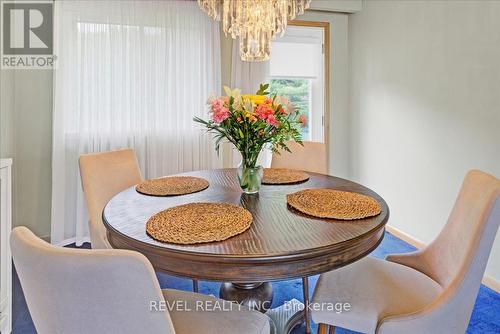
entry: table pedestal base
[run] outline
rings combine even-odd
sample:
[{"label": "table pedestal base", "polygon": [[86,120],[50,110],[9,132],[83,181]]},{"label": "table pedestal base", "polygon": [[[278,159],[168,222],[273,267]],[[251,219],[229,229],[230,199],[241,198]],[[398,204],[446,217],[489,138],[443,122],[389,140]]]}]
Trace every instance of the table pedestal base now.
[{"label": "table pedestal base", "polygon": [[267,282],[259,282],[257,283],[222,283],[220,290],[220,298],[230,301],[233,301],[246,306],[251,309],[257,310],[264,313],[271,307],[273,297],[273,293],[271,284]]},{"label": "table pedestal base", "polygon": [[270,283],[266,282],[258,283],[222,283],[220,290],[220,298],[230,301],[236,302],[243,305],[266,314],[270,318],[271,334],[288,334],[294,328],[304,322],[304,304],[299,301],[294,299],[274,309],[270,309],[273,297],[272,287]]},{"label": "table pedestal base", "polygon": [[290,333],[292,329],[300,325],[305,321],[304,316],[304,304],[296,299],[292,299],[292,300],[285,303],[285,304],[273,309],[268,310],[265,314],[271,319],[274,324],[274,333],[272,327],[271,333],[280,334],[286,334]]}]

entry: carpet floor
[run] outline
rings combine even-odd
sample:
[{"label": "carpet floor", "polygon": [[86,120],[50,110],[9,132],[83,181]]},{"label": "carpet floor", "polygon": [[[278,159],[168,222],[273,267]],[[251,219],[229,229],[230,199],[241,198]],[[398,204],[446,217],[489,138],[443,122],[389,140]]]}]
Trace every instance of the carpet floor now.
[{"label": "carpet floor", "polygon": [[[500,333],[500,294],[482,285],[478,295],[467,332],[469,334],[487,334]],[[36,333],[34,326],[29,313],[17,275],[14,270],[13,281],[13,334],[27,334]],[[273,283],[274,298],[273,299],[273,307],[281,306],[284,302],[295,298],[302,301],[302,290],[301,279]],[[409,252],[416,249],[412,246],[388,233],[386,233],[383,242],[371,255],[380,258],[384,258],[386,254]],[[162,288],[170,288],[191,291],[191,280],[178,278],[163,274],[157,274]],[[219,287],[220,283],[212,282],[200,282],[199,293],[218,295]],[[318,277],[316,276],[310,278],[310,290],[311,296]],[[304,326],[294,329],[293,334],[304,333],[305,331]],[[354,333],[354,332],[339,328],[336,333],[341,334]],[[317,326],[312,323],[313,333],[316,333]],[[83,248],[89,248],[90,245],[85,244]]]}]

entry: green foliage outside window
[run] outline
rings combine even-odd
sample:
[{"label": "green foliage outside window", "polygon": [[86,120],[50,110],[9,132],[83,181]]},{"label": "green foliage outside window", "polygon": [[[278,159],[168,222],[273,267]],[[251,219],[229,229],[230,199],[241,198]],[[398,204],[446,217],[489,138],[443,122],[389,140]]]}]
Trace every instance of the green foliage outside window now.
[{"label": "green foliage outside window", "polygon": [[[307,124],[309,124],[310,116],[310,112],[309,108],[310,104],[310,81],[307,79],[270,79],[270,95],[287,96],[295,107],[297,109],[307,118]],[[309,126],[306,126],[301,129],[302,138],[305,140],[310,140]]]}]

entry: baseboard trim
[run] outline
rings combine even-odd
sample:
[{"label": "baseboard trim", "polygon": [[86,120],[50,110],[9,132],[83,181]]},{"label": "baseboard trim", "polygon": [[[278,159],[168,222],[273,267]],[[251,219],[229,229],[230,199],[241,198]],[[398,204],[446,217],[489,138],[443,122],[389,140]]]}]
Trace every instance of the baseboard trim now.
[{"label": "baseboard trim", "polygon": [[67,239],[66,239],[52,245],[62,247],[75,243],[77,246],[81,246],[84,243],[90,243],[90,239],[89,237],[85,237],[80,240],[81,241],[77,243],[77,241],[75,237]]},{"label": "baseboard trim", "polygon": [[[394,227],[387,224],[386,229],[387,231],[400,239],[410,244],[420,250],[421,249],[425,248],[426,244],[425,243]],[[489,275],[484,275],[482,282],[484,285],[500,294],[500,281],[496,280],[496,279]]]},{"label": "baseboard trim", "polygon": [[406,242],[420,250],[421,249],[425,248],[426,244],[423,242],[398,229],[392,226],[388,225],[386,225],[386,230],[390,233],[402,240]]},{"label": "baseboard trim", "polygon": [[496,280],[496,279],[489,275],[485,275],[483,278],[482,282],[484,285],[498,293],[500,293],[500,281]]}]

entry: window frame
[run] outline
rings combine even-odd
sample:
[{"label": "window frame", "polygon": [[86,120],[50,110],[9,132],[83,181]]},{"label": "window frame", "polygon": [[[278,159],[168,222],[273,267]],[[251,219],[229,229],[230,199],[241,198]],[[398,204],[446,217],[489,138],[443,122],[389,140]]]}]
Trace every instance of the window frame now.
[{"label": "window frame", "polygon": [[297,20],[293,20],[288,22],[288,26],[310,27],[323,28],[323,79],[324,82],[323,87],[324,91],[323,94],[324,98],[323,109],[323,141],[327,148],[329,147],[330,115],[329,117],[330,109],[330,22],[319,21]]}]

